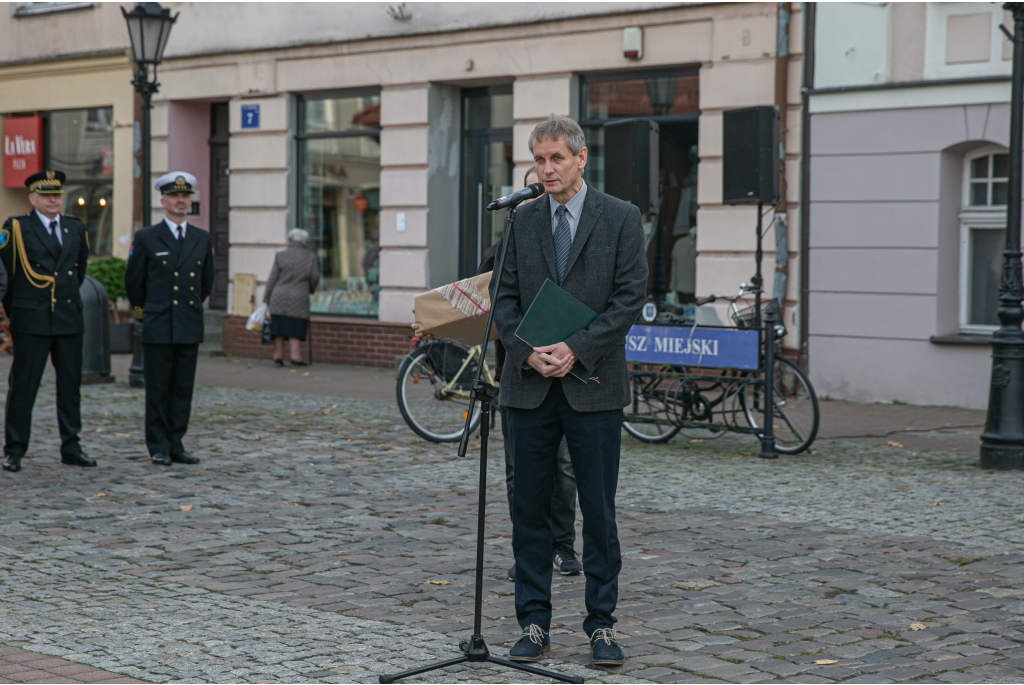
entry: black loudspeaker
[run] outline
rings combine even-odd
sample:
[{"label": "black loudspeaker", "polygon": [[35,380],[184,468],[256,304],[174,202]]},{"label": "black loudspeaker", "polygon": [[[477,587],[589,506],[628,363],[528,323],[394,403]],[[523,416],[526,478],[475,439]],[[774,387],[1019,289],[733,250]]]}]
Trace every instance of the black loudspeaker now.
[{"label": "black loudspeaker", "polygon": [[760,106],[723,112],[723,204],[761,204],[776,205],[779,200],[779,175],[778,171],[779,119],[777,107],[771,106]]},{"label": "black loudspeaker", "polygon": [[628,119],[604,125],[604,163],[605,193],[633,204],[643,213],[657,208],[659,184],[659,125],[650,119]]}]

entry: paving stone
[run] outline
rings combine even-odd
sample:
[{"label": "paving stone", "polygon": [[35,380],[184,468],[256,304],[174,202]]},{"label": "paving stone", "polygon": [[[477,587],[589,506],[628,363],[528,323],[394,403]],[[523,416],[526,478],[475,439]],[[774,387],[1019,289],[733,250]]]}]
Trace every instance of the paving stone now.
[{"label": "paving stone", "polygon": [[951,683],[976,683],[980,680],[978,676],[974,676],[954,671],[947,671],[936,676],[935,679],[942,682]]},{"label": "paving stone", "polygon": [[[36,652],[154,682],[375,682],[379,675],[458,655],[457,644],[472,631],[477,461],[453,459],[452,446],[427,444],[411,434],[390,402],[212,388],[198,388],[188,445],[203,461],[195,467],[154,468],[144,457],[141,392],[119,384],[84,389],[84,448],[101,461],[98,469],[78,470],[58,465],[59,438],[52,420],[53,386],[43,382],[30,452],[20,473],[3,475],[5,501],[0,519],[0,570],[21,581],[0,606],[0,640]],[[550,668],[607,682],[697,682],[704,675],[735,682],[758,682],[779,675],[793,683],[932,672],[945,665],[989,670],[974,679],[1008,677],[1007,655],[1016,659],[1024,606],[1024,531],[1004,512],[1017,506],[1024,473],[981,473],[973,456],[937,451],[919,454],[868,445],[821,443],[813,455],[763,462],[750,439],[728,434],[720,439],[653,446],[624,441],[618,500],[623,559],[618,619],[629,664],[621,671],[592,669],[582,627],[584,578],[554,576],[555,629]],[[511,561],[500,435],[494,434],[489,471],[483,632],[497,656],[517,640],[512,584],[503,578]],[[491,666],[467,665],[419,677],[419,682],[539,682],[532,677]],[[50,678],[89,679],[61,669],[69,663],[52,659]],[[843,498],[818,483],[825,464],[830,482],[843,482]],[[824,656],[844,660],[831,670],[811,663]],[[909,632],[909,624],[930,617],[927,631]],[[885,513],[876,508],[880,493],[888,499]]]}]

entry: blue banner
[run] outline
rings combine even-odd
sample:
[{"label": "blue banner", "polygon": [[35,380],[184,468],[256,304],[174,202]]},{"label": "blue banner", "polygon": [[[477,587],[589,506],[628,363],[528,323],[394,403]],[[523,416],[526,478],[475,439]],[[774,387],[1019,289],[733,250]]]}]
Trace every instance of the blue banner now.
[{"label": "blue banner", "polygon": [[630,330],[626,339],[626,360],[632,362],[749,370],[756,370],[758,366],[758,331],[723,328],[684,327],[635,325]]}]

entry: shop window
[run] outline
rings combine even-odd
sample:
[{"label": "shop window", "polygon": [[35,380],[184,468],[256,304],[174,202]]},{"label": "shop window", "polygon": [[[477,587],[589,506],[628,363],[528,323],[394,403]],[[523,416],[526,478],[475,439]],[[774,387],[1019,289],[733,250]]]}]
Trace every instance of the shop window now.
[{"label": "shop window", "polygon": [[1006,233],[1009,159],[1005,149],[986,148],[966,155],[964,165],[963,210],[960,215],[961,229],[960,270],[960,331],[969,334],[989,334],[999,326],[997,310]]},{"label": "shop window", "polygon": [[604,191],[604,123],[638,116],[658,121],[660,132],[659,156],[660,214],[644,217],[644,228],[648,244],[648,257],[651,270],[650,286],[659,288],[668,303],[677,304],[692,302],[695,298],[696,253],[697,141],[699,106],[699,80],[696,68],[642,73],[620,73],[581,77],[581,124],[586,135],[589,157],[584,176],[586,182],[599,190]]},{"label": "shop window", "polygon": [[321,281],[317,292],[311,296],[311,312],[316,313],[374,317],[378,314],[379,283],[380,141],[380,91],[328,97],[305,97],[298,100],[299,206],[300,225],[310,232],[310,247],[318,257],[321,269]]},{"label": "shop window", "polygon": [[64,171],[67,176],[63,212],[76,216],[84,222],[89,235],[91,254],[95,256],[111,255],[112,248],[113,224],[113,120],[111,107],[53,111],[47,114],[44,150],[46,157],[46,167]]}]

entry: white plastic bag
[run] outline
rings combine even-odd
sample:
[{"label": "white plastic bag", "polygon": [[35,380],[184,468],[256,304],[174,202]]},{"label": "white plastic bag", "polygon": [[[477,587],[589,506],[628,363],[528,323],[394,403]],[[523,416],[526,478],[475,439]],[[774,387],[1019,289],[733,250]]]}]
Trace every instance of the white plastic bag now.
[{"label": "white plastic bag", "polygon": [[245,327],[247,331],[261,332],[265,324],[267,312],[267,305],[265,303],[259,307],[249,316]]}]

